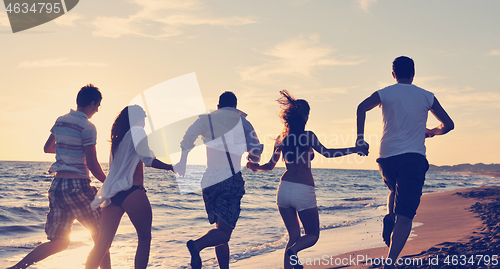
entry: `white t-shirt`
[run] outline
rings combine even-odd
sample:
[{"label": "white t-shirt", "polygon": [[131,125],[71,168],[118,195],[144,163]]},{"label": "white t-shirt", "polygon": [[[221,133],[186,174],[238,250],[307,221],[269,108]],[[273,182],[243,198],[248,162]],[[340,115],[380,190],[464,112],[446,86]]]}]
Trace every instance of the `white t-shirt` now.
[{"label": "white t-shirt", "polygon": [[194,146],[195,140],[201,135],[207,149],[207,168],[202,177],[200,184],[203,189],[223,181],[232,176],[232,173],[221,136],[224,136],[228,149],[235,173],[238,173],[241,169],[241,158],[244,152],[248,152],[253,151],[260,156],[263,146],[259,141],[253,127],[249,121],[245,119],[247,115],[240,110],[230,107],[224,107],[210,113],[214,135],[214,141],[212,138],[210,123],[207,115],[200,116],[188,129],[185,134],[181,143],[182,150],[191,150]]},{"label": "white t-shirt", "polygon": [[109,172],[102,186],[91,203],[91,207],[94,209],[98,208],[101,204],[105,206],[109,205],[110,201],[109,199],[121,191],[127,190],[131,188],[133,183],[133,175],[140,159],[147,167],[151,167],[155,156],[148,146],[146,133],[142,127],[137,126],[133,126],[125,135],[117,148],[113,159],[113,154],[110,153]]},{"label": "white t-shirt", "polygon": [[432,107],[434,100],[434,94],[412,84],[398,83],[377,91],[380,98],[384,124],[380,150],[380,158],[385,158],[406,153],[418,153],[425,156],[426,149],[425,146],[425,135],[428,112]]}]

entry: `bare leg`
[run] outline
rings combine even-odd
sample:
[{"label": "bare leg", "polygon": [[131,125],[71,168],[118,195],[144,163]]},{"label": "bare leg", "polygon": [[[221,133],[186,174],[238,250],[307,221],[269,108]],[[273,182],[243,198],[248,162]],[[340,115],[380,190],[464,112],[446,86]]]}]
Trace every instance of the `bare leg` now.
[{"label": "bare leg", "polygon": [[220,269],[229,268],[229,248],[228,243],[232,234],[233,228],[229,226],[220,219],[218,219],[216,223],[216,228],[209,230],[206,234],[194,241],[194,245],[199,252],[205,248],[210,247],[215,247],[215,250]]},{"label": "bare leg", "polygon": [[299,217],[302,223],[305,233],[305,235],[299,238],[291,248],[296,253],[302,250],[310,247],[314,245],[318,240],[320,231],[319,226],[319,215],[317,207],[309,209],[298,212]]},{"label": "bare leg", "polygon": [[230,251],[228,243],[227,243],[215,247],[215,251],[217,259],[219,266],[220,269],[229,269]]},{"label": "bare leg", "polygon": [[397,218],[393,231],[391,241],[390,250],[389,248],[388,258],[391,258],[393,262],[396,260],[403,248],[410,234],[412,226],[412,221],[410,218],[400,215],[396,214]]},{"label": "bare leg", "polygon": [[387,214],[383,219],[383,226],[382,237],[387,246],[390,246],[391,240],[391,234],[392,234],[395,222],[395,216],[394,212],[395,202],[394,204],[395,198],[395,191],[391,191],[388,196],[387,199]]},{"label": "bare leg", "polygon": [[[300,236],[300,228],[294,208],[283,208],[279,207],[279,210],[282,217],[288,230],[290,239],[287,245],[287,250],[289,249],[296,253],[306,248],[313,246],[317,241],[319,237],[319,216],[317,207],[297,212],[304,228],[305,234],[304,236]],[[292,268],[292,263],[290,258],[298,258],[296,257],[289,257],[285,251],[285,260],[284,264],[285,268]],[[294,263],[298,260],[294,259]]]},{"label": "bare leg", "polygon": [[393,215],[394,213],[394,208],[395,204],[394,203],[395,195],[395,191],[391,191],[388,196],[387,199],[387,214]]},{"label": "bare leg", "polygon": [[230,251],[228,243],[233,229],[225,223],[220,219],[219,218],[216,224],[216,229],[222,230],[226,233],[227,237],[227,242],[216,246],[215,247],[216,256],[219,264],[219,268],[222,269],[229,269]]},{"label": "bare leg", "polygon": [[151,238],[152,214],[151,206],[145,191],[139,189],[132,192],[124,201],[122,205],[123,208],[128,215],[137,232],[138,238],[138,244],[135,259],[135,269],[143,269],[147,267],[150,252]]},{"label": "bare leg", "polygon": [[209,230],[206,234],[194,241],[196,248],[200,251],[207,247],[214,247],[223,244],[227,243],[230,239],[231,234],[233,229],[219,219],[218,219],[216,228]]},{"label": "bare leg", "polygon": [[61,251],[66,250],[69,245],[70,241],[66,239],[55,239],[48,242],[43,243],[39,245],[34,249],[26,256],[19,262],[15,266],[8,268],[11,269],[26,268],[31,265]]},{"label": "bare leg", "polygon": [[109,248],[110,248],[123,214],[124,210],[121,208],[112,204],[102,209],[100,229],[98,238],[94,240],[95,244],[93,248],[89,254],[87,259],[85,269],[97,269],[100,264],[101,268],[105,268],[105,264],[110,263],[109,258]]},{"label": "bare leg", "polygon": [[100,265],[99,266],[100,269],[111,269],[111,262],[109,250],[105,253],[105,254],[101,261]]},{"label": "bare leg", "polygon": [[288,269],[292,268],[290,256],[286,252],[300,237],[300,227],[298,219],[296,210],[293,208],[283,208],[278,206],[279,211],[289,235],[289,240],[286,245],[284,257],[284,269]]},{"label": "bare leg", "polygon": [[[104,254],[104,255],[101,260],[101,264],[100,262],[99,267],[101,269],[111,269],[111,262],[109,250],[109,246],[108,249]],[[97,234],[92,234],[91,237],[92,237],[94,242],[94,247],[97,242],[99,237],[99,235]],[[119,222],[121,218],[117,220],[119,225]],[[116,233],[116,230],[115,231]]]}]

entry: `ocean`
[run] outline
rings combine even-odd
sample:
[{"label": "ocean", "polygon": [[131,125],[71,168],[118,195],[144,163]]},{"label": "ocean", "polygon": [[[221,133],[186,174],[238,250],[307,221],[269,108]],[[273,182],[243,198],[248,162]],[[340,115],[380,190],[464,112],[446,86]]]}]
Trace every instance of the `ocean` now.
[{"label": "ocean", "polygon": [[[340,254],[347,251],[383,245],[381,238],[381,218],[385,213],[387,191],[377,170],[313,169],[320,220],[321,234],[317,245],[298,254],[305,255]],[[40,243],[46,241],[44,226],[48,209],[47,191],[53,177],[47,173],[50,162],[0,161],[0,267],[4,268],[13,265]],[[161,170],[145,168],[145,187],[153,209],[152,244],[149,263],[149,268],[189,268],[190,257],[185,244],[189,239],[195,239],[214,227],[208,223],[200,191],[193,193],[180,195],[174,174]],[[282,268],[282,253],[286,244],[287,234],[275,203],[275,194],[283,168],[276,168],[270,172],[253,172],[247,169],[243,170],[246,192],[243,198],[241,215],[230,241],[232,268]],[[82,268],[93,243],[88,233],[79,223],[74,223],[69,249],[29,267],[43,269]],[[500,184],[500,179],[486,176],[440,172],[428,172],[423,193],[437,192],[465,188]],[[133,261],[137,244],[135,230],[125,213],[110,250],[113,268],[133,268]],[[201,252],[204,268],[218,268],[213,248],[209,248]],[[202,172],[205,166],[190,166],[187,170]],[[93,185],[99,187],[100,183],[94,180]],[[107,170],[105,163],[102,167]]]}]

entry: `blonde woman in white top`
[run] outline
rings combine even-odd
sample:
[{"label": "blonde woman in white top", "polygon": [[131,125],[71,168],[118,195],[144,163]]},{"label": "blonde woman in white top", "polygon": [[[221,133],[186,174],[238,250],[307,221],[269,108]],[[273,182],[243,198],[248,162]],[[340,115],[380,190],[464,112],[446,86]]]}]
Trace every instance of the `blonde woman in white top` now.
[{"label": "blonde woman in white top", "polygon": [[173,171],[172,165],[164,163],[155,158],[154,153],[148,148],[147,137],[144,128],[146,114],[140,106],[134,105],[125,107],[117,117],[112,127],[111,136],[110,170],[106,179],[91,205],[94,209],[103,206],[101,219],[99,239],[87,258],[86,269],[97,268],[104,254],[109,250],[122,216],[126,212],[137,231],[138,237],[138,245],[135,258],[135,268],[146,268],[149,257],[151,237],[152,211],[144,186],[143,166]]}]

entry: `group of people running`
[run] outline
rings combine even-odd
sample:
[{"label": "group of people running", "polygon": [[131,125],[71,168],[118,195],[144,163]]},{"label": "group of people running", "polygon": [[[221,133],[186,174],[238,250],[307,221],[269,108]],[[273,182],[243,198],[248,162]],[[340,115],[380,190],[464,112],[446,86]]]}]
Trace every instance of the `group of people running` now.
[{"label": "group of people running", "polygon": [[[454,128],[454,123],[432,93],[412,84],[415,72],[413,60],[403,55],[393,60],[392,73],[397,83],[375,92],[358,105],[356,122],[358,138],[354,147],[334,149],[325,148],[313,131],[306,130],[310,108],[307,101],[295,98],[286,90],[280,91],[278,102],[281,107],[280,117],[284,125],[282,133],[276,138],[272,156],[266,164],[259,164],[263,147],[245,113],[237,109],[237,99],[233,92],[224,92],[220,97],[216,111],[200,116],[187,130],[180,145],[182,150],[181,159],[175,166],[161,162],[149,148],[144,126],[147,115],[139,105],[126,106],[116,118],[111,129],[111,149],[108,176],[105,175],[97,159],[96,148],[96,127],[88,120],[98,111],[102,98],[99,89],[91,84],[82,87],[77,96],[77,108],[58,118],[44,147],[45,153],[55,153],[56,161],[48,171],[56,173],[49,189],[49,209],[45,230],[49,241],[39,245],[12,268],[25,268],[67,248],[73,222],[76,218],[90,232],[95,244],[87,258],[85,268],[112,268],[109,250],[123,214],[127,213],[137,232],[139,239],[133,268],[147,268],[151,239],[152,211],[144,186],[144,166],[171,171],[184,177],[189,152],[200,135],[207,147],[207,167],[200,182],[206,211],[210,223],[217,226],[195,240],[189,240],[186,244],[191,257],[190,266],[196,269],[202,268],[201,250],[214,246],[219,268],[229,268],[230,251],[228,243],[239,216],[241,200],[245,192],[240,163],[243,152],[248,152],[247,168],[253,171],[271,171],[282,158],[286,167],[278,187],[276,202],[288,234],[283,263],[285,269],[303,267],[298,261],[297,252],[315,245],[319,237],[320,228],[311,163],[315,151],[329,159],[354,153],[364,156],[368,155],[369,145],[364,139],[365,113],[378,105],[382,108],[384,129],[378,161],[381,174],[390,191],[382,235],[389,248],[388,258],[395,260],[403,248],[411,230],[412,221],[418,207],[428,165],[425,155],[425,138],[445,134]],[[429,110],[442,123],[435,128],[425,128]],[[90,174],[103,183],[99,191],[90,184]],[[243,148],[236,146],[238,140],[244,144]],[[301,236],[301,223],[305,234]],[[386,264],[386,268],[393,268],[392,264]]]}]

